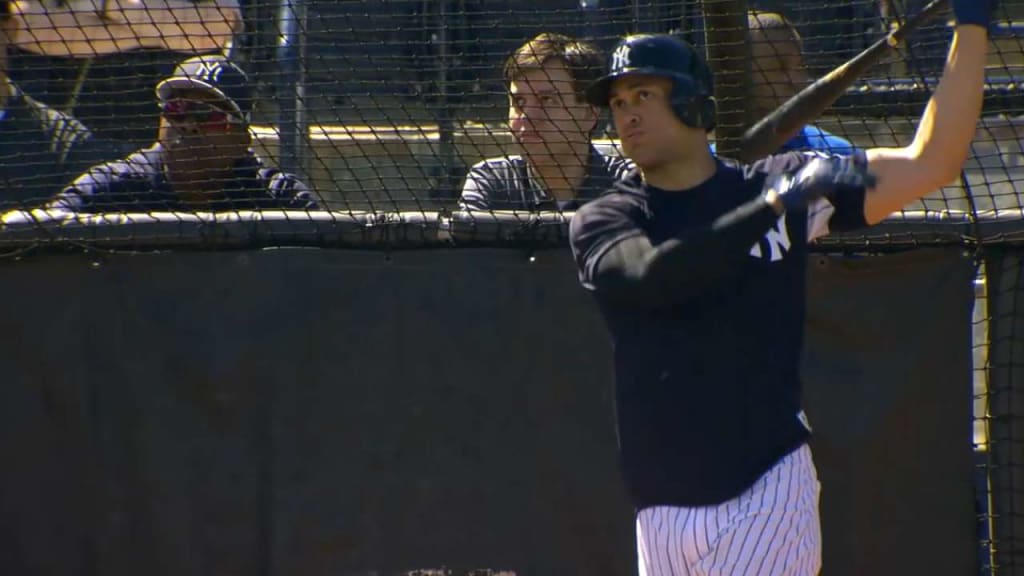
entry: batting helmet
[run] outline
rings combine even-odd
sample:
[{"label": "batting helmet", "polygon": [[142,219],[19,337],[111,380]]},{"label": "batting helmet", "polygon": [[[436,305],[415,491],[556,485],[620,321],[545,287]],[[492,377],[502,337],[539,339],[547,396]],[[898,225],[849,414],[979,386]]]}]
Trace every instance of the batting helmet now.
[{"label": "batting helmet", "polygon": [[670,78],[673,83],[670,102],[674,112],[685,125],[710,131],[715,127],[716,106],[713,97],[713,75],[703,58],[694,47],[682,40],[669,35],[641,34],[629,36],[620,41],[609,58],[607,74],[591,85],[587,91],[587,100],[594,106],[608,106],[611,85],[615,79],[631,75],[643,74]]}]

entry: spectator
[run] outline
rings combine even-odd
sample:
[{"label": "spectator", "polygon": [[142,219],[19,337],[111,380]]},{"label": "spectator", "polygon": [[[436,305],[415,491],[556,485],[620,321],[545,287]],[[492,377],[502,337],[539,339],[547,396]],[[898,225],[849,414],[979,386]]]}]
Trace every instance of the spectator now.
[{"label": "spectator", "polygon": [[14,11],[13,3],[8,0],[0,0],[0,211],[22,206],[26,208],[37,202],[43,202],[61,189],[73,177],[92,164],[117,157],[119,151],[111,145],[104,145],[95,140],[89,130],[73,117],[51,108],[23,93],[8,76],[8,46],[15,41],[20,24],[20,18]]},{"label": "spectator", "polygon": [[[940,18],[925,23],[913,33],[912,43],[907,43],[905,62],[907,68],[906,72],[916,80],[922,77],[933,79],[939,78],[944,69],[946,48],[952,31],[948,26],[945,19]],[[919,13],[929,2],[925,0],[879,0],[878,5],[879,14],[885,25],[886,32],[895,29],[907,19]]]},{"label": "spectator", "polygon": [[15,3],[16,12],[20,14],[26,32],[19,37],[17,46],[24,50],[52,56],[91,57],[143,48],[161,49],[190,53],[210,52],[223,49],[244,26],[237,0],[203,0],[195,2],[187,0],[20,0]]},{"label": "spectator", "polygon": [[[752,63],[752,82],[753,94],[751,110],[756,121],[763,118],[787,101],[810,83],[803,56],[802,39],[793,25],[779,13],[753,11],[748,14]],[[779,152],[798,150],[815,150],[844,155],[853,154],[854,146],[848,141],[814,125],[806,125],[801,132],[783,145]]]},{"label": "spectator", "polygon": [[170,76],[156,86],[156,96],[162,112],[157,143],[122,160],[96,166],[78,178],[51,203],[50,208],[92,212],[127,211],[164,211],[258,209],[316,209],[316,204],[309,189],[294,176],[263,165],[251,148],[252,139],[248,124],[253,99],[250,85],[243,71],[223,56],[197,56],[182,62]]},{"label": "spectator", "polygon": [[573,210],[583,201],[595,197],[628,171],[629,164],[619,156],[605,156],[592,145],[591,138],[599,119],[598,110],[585,101],[585,88],[602,74],[604,62],[601,52],[591,45],[563,35],[543,33],[518,48],[504,63],[504,77],[509,99],[508,123],[521,154],[484,160],[471,168],[465,180],[460,201],[462,208],[474,210]]}]

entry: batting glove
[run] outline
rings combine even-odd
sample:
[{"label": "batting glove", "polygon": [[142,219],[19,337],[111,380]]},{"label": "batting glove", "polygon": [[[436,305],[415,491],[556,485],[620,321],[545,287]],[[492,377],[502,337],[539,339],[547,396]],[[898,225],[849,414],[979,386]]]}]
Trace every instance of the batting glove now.
[{"label": "batting glove", "polygon": [[786,211],[805,209],[816,200],[824,196],[840,195],[873,187],[876,183],[876,179],[867,169],[865,163],[856,161],[855,156],[831,157],[814,158],[793,174],[785,174],[774,177],[767,184],[770,189],[774,189]]},{"label": "batting glove", "polygon": [[972,24],[987,28],[992,20],[993,15],[998,2],[997,0],[952,0],[952,7],[958,24],[963,25]]}]

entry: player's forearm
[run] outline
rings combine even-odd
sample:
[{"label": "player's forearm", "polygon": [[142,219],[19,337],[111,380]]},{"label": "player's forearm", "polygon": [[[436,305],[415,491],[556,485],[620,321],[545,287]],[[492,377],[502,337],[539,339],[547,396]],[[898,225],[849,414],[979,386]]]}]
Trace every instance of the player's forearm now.
[{"label": "player's forearm", "polygon": [[944,185],[956,178],[968,155],[982,107],[985,70],[988,46],[987,31],[979,26],[966,25],[957,27],[951,45],[945,71],[941,80],[922,116],[913,143],[909,147],[923,167],[923,172],[934,176],[933,187],[920,192],[927,193]]},{"label": "player's forearm", "polygon": [[83,209],[84,205],[83,197],[80,192],[72,187],[69,187],[48,202],[44,207],[45,210],[58,211],[79,211]]},{"label": "player's forearm", "polygon": [[737,271],[749,256],[750,250],[779,219],[779,213],[763,198],[759,197],[718,218],[708,227],[689,231],[654,248],[644,234],[620,241],[601,258],[595,271],[593,284],[599,297],[626,302],[636,306],[657,308],[695,296],[713,288],[717,282]]},{"label": "player's forearm", "polygon": [[987,33],[982,27],[971,25],[958,26],[951,47],[945,73],[922,116],[913,143],[905,148],[875,148],[867,151],[869,169],[877,176],[878,186],[870,191],[865,200],[865,217],[868,223],[873,224],[904,208],[908,204],[945,186],[957,177],[969,152],[982,106],[985,61],[987,54]]}]

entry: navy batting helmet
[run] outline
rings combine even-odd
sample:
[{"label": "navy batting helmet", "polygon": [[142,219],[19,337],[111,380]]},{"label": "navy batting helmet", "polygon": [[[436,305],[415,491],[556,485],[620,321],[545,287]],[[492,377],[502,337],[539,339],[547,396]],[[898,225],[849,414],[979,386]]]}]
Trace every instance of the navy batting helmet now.
[{"label": "navy batting helmet", "polygon": [[666,77],[672,80],[671,106],[682,122],[689,126],[710,131],[715,127],[716,108],[713,96],[713,79],[711,71],[702,57],[693,46],[678,38],[668,35],[642,34],[628,36],[619,42],[609,59],[607,74],[589,87],[587,91],[587,100],[594,106],[608,106],[611,83],[619,77],[641,74]]}]

